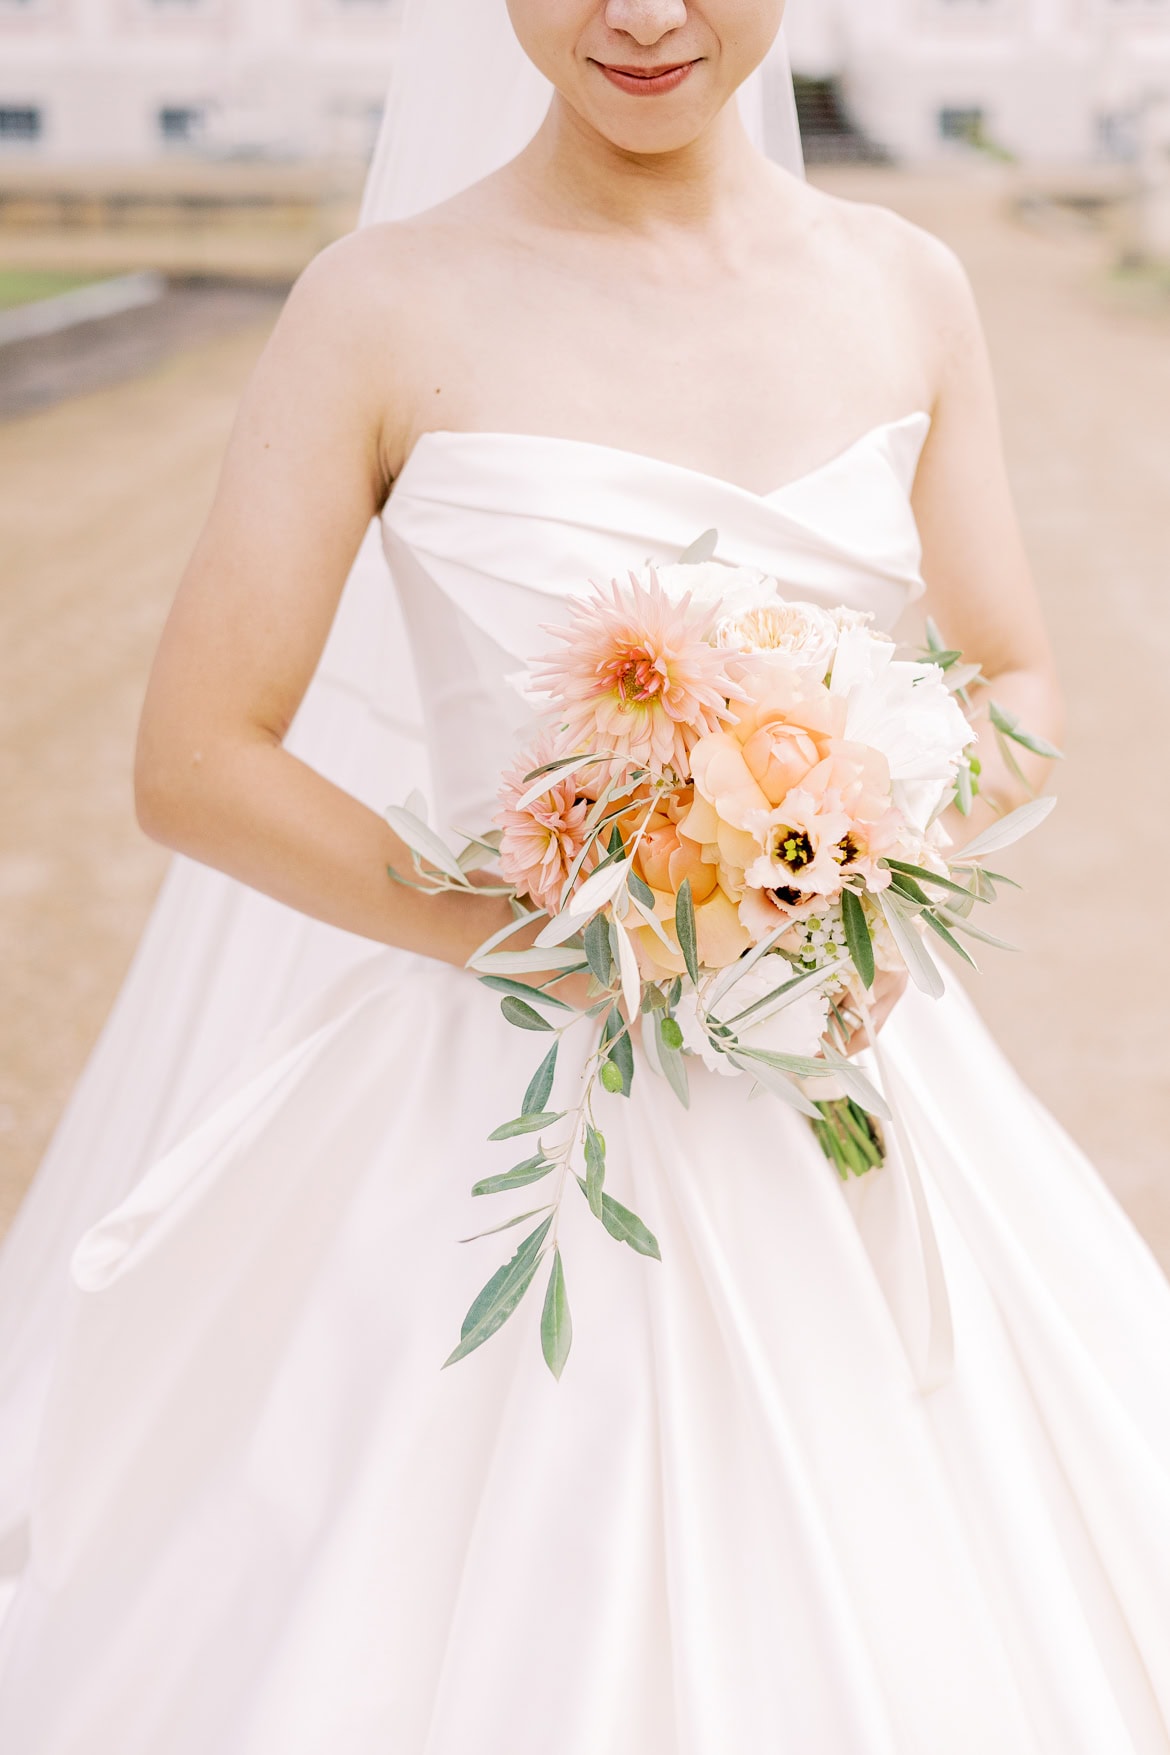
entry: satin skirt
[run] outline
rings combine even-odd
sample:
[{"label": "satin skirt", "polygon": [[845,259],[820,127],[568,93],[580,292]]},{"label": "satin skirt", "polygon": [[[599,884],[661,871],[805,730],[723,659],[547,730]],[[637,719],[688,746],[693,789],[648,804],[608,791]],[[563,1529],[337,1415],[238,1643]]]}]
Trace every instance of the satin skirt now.
[{"label": "satin skirt", "polygon": [[[469,1186],[525,1154],[485,1136],[519,1106],[536,1040],[506,1026],[494,998],[463,972],[376,951],[241,1062],[199,1123],[80,1241],[36,1474],[29,1561],[0,1636],[0,1748],[27,1755],[340,1755],[743,1755],[746,1750],[858,1755],[1168,1755],[1170,1740],[1170,1290],[1147,1249],[1086,1162],[1014,1076],[957,987],[938,1004],[909,993],[884,1034],[887,1075],[920,1175],[954,1331],[953,1361],[935,1388],[923,1388],[912,1343],[922,1312],[895,1167],[844,1188],[795,1113],[697,1068],[689,1113],[643,1065],[631,1100],[603,1098],[612,1194],[637,1210],[660,1239],[661,1263],[614,1243],[571,1188],[560,1229],[575,1343],[559,1385],[539,1356],[539,1286],[485,1348],[443,1371],[466,1307],[517,1236],[457,1240],[539,1200],[540,1188],[485,1202]],[[556,1096],[569,1099],[576,1069],[566,1056]]]}]

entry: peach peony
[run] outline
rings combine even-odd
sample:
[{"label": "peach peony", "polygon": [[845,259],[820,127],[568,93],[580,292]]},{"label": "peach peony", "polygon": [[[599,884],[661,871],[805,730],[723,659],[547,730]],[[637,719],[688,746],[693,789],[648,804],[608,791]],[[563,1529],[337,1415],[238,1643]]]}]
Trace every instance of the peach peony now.
[{"label": "peach peony", "polygon": [[566,746],[608,751],[657,775],[669,770],[685,775],[691,745],[732,717],[727,701],[743,694],[728,670],[729,655],[708,643],[713,611],[685,597],[673,604],[652,575],[647,587],[632,573],[627,587],[615,582],[592,598],[571,600],[568,626],[549,630],[565,643],[566,651],[539,667],[539,686],[553,696],[562,710]]},{"label": "peach peony", "polygon": [[[704,969],[719,970],[737,961],[750,946],[752,941],[740,918],[736,902],[716,883],[704,899],[694,905],[698,961]],[[674,894],[655,891],[655,914],[669,943],[665,944],[649,925],[637,925],[637,916],[632,910],[625,921],[645,978],[655,980],[685,972],[685,962],[678,947],[674,923],[676,898]]]},{"label": "peach peony", "polygon": [[687,785],[660,796],[655,800],[647,823],[645,802],[621,818],[622,837],[632,850],[634,868],[653,893],[655,913],[669,942],[669,946],[633,911],[626,919],[643,972],[650,979],[683,972],[686,965],[678,948],[674,924],[677,895],[684,882],[689,880],[695,911],[698,955],[701,965],[718,969],[741,956],[749,941],[740,922],[734,900],[721,889],[716,861],[679,832],[679,823],[692,809],[693,789]]},{"label": "peach peony", "polygon": [[694,805],[680,825],[680,834],[702,845],[710,857],[730,870],[743,871],[761,852],[751,825],[776,806],[821,762],[844,718],[840,707],[821,683],[785,669],[755,672],[747,680],[747,700],[737,704],[735,723],[698,741],[690,755],[695,788]]},{"label": "peach peony", "polygon": [[[656,803],[647,825],[642,830],[634,859],[635,868],[652,890],[674,897],[686,879],[690,880],[692,896],[696,904],[704,901],[716,887],[717,873],[714,861],[706,859],[693,841],[680,836],[678,825],[693,803],[693,788],[686,786],[661,797]],[[631,844],[644,821],[644,812],[631,814],[628,824],[623,819],[623,834]]]},{"label": "peach peony", "polygon": [[500,867],[506,880],[551,914],[559,909],[561,892],[570,868],[584,845],[584,824],[589,808],[589,799],[579,796],[575,775],[560,781],[552,774],[548,789],[521,810],[517,802],[532,785],[524,777],[562,754],[549,733],[539,738],[513,769],[504,774],[499,795],[503,807],[494,820],[503,831],[500,847]]}]

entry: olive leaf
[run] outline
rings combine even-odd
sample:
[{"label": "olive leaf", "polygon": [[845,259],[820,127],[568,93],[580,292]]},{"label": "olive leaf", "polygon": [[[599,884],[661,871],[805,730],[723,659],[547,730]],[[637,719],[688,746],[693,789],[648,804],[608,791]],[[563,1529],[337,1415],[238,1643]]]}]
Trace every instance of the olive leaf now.
[{"label": "olive leaf", "polygon": [[931,908],[927,908],[922,911],[921,918],[958,956],[974,969],[978,970],[978,965],[971,955]]},{"label": "olive leaf", "polygon": [[893,871],[915,880],[921,884],[940,888],[968,899],[972,893],[968,888],[946,876],[939,874],[919,865],[890,858],[886,858],[879,862]]},{"label": "olive leaf", "polygon": [[513,995],[530,1003],[547,1005],[560,1010],[572,1011],[573,1009],[568,1003],[551,993],[504,976],[488,975],[481,975],[479,979],[481,984],[492,991]]},{"label": "olive leaf", "polygon": [[545,1158],[544,1153],[540,1152],[507,1172],[478,1181],[471,1190],[473,1196],[489,1195],[525,1186],[542,1179],[552,1172],[555,1166]]},{"label": "olive leaf", "polygon": [[655,1045],[659,1067],[684,1109],[689,1109],[690,1103],[689,1081],[685,1060],[681,1050],[681,1030],[673,1018],[655,1015],[656,1039]]},{"label": "olive leaf", "polygon": [[647,908],[653,911],[655,899],[653,890],[636,872],[631,871],[628,881],[629,891]]},{"label": "olive leaf", "polygon": [[1017,716],[1003,708],[993,699],[989,699],[988,707],[991,723],[998,732],[1039,756],[1052,760],[1063,760],[1063,752],[1056,746],[1044,739],[1023,729]]},{"label": "olive leaf", "polygon": [[527,1088],[523,1099],[521,1111],[522,1115],[543,1112],[551,1093],[555,1074],[559,1045],[559,1041],[553,1044],[534,1074]]},{"label": "olive leaf", "polygon": [[993,824],[961,849],[954,863],[964,863],[1012,844],[1037,827],[1049,814],[1056,804],[1055,796],[1045,795],[1026,802]]},{"label": "olive leaf", "polygon": [[499,1141],[538,1131],[562,1119],[565,1112],[538,1111],[521,1116],[500,1126],[488,1136],[489,1141]]},{"label": "olive leaf", "polygon": [[540,1263],[540,1251],[552,1223],[551,1214],[523,1241],[512,1258],[493,1275],[470,1306],[462,1326],[460,1342],[444,1362],[444,1368],[465,1357],[493,1336],[515,1310],[534,1278]]},{"label": "olive leaf", "polygon": [[890,1110],[886,1100],[867,1076],[853,1060],[841,1054],[827,1043],[824,1052],[836,1078],[840,1080],[849,1096],[866,1112],[886,1120],[890,1120]]},{"label": "olive leaf", "polygon": [[447,875],[462,880],[463,874],[454,853],[427,824],[411,811],[401,807],[391,806],[386,808],[384,814],[390,825],[411,850]]},{"label": "olive leaf", "polygon": [[613,961],[610,945],[609,921],[604,914],[596,914],[582,934],[585,953],[591,973],[602,987],[609,987],[613,977]]},{"label": "olive leaf", "polygon": [[879,905],[913,983],[931,997],[938,998],[945,991],[943,979],[931,955],[914,926],[912,915],[907,911],[907,905],[887,890],[879,895]]},{"label": "olive leaf", "polygon": [[607,1194],[603,1194],[601,1218],[606,1229],[615,1239],[626,1243],[638,1253],[661,1260],[660,1248],[655,1237],[636,1215]]},{"label": "olive leaf", "polygon": [[604,1137],[592,1125],[587,1123],[584,1148],[586,1169],[585,1190],[590,1207],[595,1217],[602,1217],[602,1192],[604,1183],[606,1163],[606,1149]]},{"label": "olive leaf", "polygon": [[482,955],[476,954],[468,966],[478,972],[512,976],[530,973],[555,971],[567,974],[585,969],[587,965],[580,950],[570,948],[566,950],[531,949],[519,951],[496,951]]},{"label": "olive leaf", "polygon": [[510,937],[536,920],[545,917],[545,910],[533,911],[520,908],[514,903],[516,910],[514,918],[478,945],[467,961],[467,967],[478,969],[481,961]]},{"label": "olive leaf", "polygon": [[489,1236],[496,1235],[527,1221],[533,1217],[551,1211],[548,1205],[537,1209],[531,1209],[514,1216],[482,1231],[460,1239],[461,1244],[477,1241]]},{"label": "olive leaf", "polygon": [[745,1048],[738,1047],[728,1051],[728,1058],[732,1064],[751,1074],[764,1089],[787,1103],[801,1114],[811,1119],[816,1119],[818,1113],[814,1106],[804,1095],[792,1077],[771,1064],[761,1053]]},{"label": "olive leaf", "polygon": [[554,1026],[525,1001],[514,995],[507,995],[501,1001],[500,1009],[507,1021],[514,1026],[528,1031],[549,1032],[553,1030]]},{"label": "olive leaf", "polygon": [[847,946],[855,968],[866,990],[872,988],[875,977],[875,961],[871,935],[862,902],[854,891],[846,887],[841,892],[842,917]]},{"label": "olive leaf", "polygon": [[675,922],[679,945],[690,979],[696,987],[699,983],[699,972],[695,915],[690,881],[687,877],[680,887],[676,897]]},{"label": "olive leaf", "polygon": [[511,808],[521,812],[554,786],[582,769],[596,764],[606,758],[591,754],[583,756],[571,756],[546,765],[533,771],[524,777],[525,781],[533,782]]},{"label": "olive leaf", "polygon": [[[621,1079],[621,1094],[629,1097],[634,1075],[634,1060],[632,1044],[618,1005],[614,1003],[607,1014],[602,1031],[601,1047],[609,1065],[615,1068]],[[606,1090],[612,1088],[606,1083]]]},{"label": "olive leaf", "polygon": [[680,553],[678,564],[700,564],[708,562],[713,558],[718,542],[718,530],[713,527],[704,531]]},{"label": "olive leaf", "polygon": [[544,1359],[555,1378],[559,1381],[570,1351],[572,1340],[572,1324],[566,1291],[562,1260],[558,1245],[553,1252],[553,1263],[547,1287],[541,1322],[541,1342]]}]

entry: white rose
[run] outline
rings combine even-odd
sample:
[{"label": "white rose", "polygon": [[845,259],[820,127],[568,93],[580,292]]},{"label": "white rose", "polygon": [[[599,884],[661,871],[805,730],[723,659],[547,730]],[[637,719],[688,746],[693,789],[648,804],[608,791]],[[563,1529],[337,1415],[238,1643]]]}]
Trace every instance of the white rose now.
[{"label": "white rose", "polygon": [[895,802],[913,828],[923,832],[943,794],[952,786],[960,756],[975,735],[936,665],[895,659],[893,644],[864,626],[842,630],[830,682],[831,693],[846,698],[845,739],[875,747],[888,759]]},{"label": "white rose", "polygon": [[831,612],[838,629],[842,631],[848,628],[865,628],[870,630],[874,638],[890,642],[891,636],[873,628],[874,616],[873,611],[864,611],[842,605],[837,607]]},{"label": "white rose", "polygon": [[671,602],[676,603],[689,594],[692,601],[729,616],[775,602],[778,590],[776,581],[752,569],[709,561],[698,563],[681,563],[645,568],[639,581],[648,586],[652,574]]},{"label": "white rose", "polygon": [[833,616],[817,605],[801,602],[790,602],[777,598],[773,603],[726,615],[716,629],[716,644],[722,647],[748,652],[770,662],[780,664],[820,681],[824,679],[831,665],[838,640],[838,628]]},{"label": "white rose", "polygon": [[[780,1011],[764,1011],[734,1027],[742,1045],[777,1053],[806,1057],[816,1056],[827,1025],[828,999],[824,991],[810,990],[789,1001]],[[783,958],[768,954],[742,976],[720,1000],[712,1015],[726,1022],[798,974]],[[742,1069],[733,1066],[727,1056],[716,1051],[699,1021],[697,997],[690,989],[681,995],[675,1014],[682,1032],[684,1047],[702,1059],[709,1069],[725,1076],[736,1076]]]}]

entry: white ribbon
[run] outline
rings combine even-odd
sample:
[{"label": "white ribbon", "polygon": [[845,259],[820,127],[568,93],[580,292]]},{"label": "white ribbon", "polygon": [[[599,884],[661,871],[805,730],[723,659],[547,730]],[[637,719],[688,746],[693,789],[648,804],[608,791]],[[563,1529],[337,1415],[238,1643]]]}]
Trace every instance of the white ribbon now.
[{"label": "white ribbon", "polygon": [[874,1032],[866,1009],[863,1022],[878,1079],[890,1110],[885,1167],[849,1180],[845,1190],[861,1236],[903,1342],[919,1390],[925,1396],[951,1380],[955,1362],[954,1325],[943,1263],[914,1147],[899,1104],[893,1070]]}]

